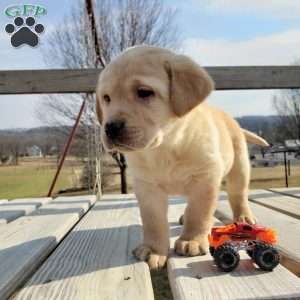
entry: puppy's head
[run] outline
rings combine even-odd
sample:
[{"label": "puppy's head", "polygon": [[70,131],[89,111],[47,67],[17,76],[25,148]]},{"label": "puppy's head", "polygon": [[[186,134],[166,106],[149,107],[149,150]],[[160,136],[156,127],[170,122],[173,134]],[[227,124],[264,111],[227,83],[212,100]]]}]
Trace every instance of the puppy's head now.
[{"label": "puppy's head", "polygon": [[102,139],[107,150],[132,151],[159,146],[163,141],[164,133],[174,120],[187,114],[207,97],[213,88],[213,82],[207,72],[189,58],[164,49],[146,46],[139,46],[125,51],[104,69],[100,76],[97,87],[97,98],[96,109],[99,121],[102,125]]}]

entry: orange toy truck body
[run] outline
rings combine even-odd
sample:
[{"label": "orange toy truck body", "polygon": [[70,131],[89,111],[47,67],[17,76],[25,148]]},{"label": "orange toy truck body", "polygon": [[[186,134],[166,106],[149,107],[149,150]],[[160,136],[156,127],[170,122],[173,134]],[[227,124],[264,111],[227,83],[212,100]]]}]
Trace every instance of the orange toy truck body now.
[{"label": "orange toy truck body", "polygon": [[252,225],[244,223],[235,223],[226,226],[213,228],[211,233],[209,236],[209,240],[210,246],[216,248],[221,245],[226,241],[257,240],[262,241],[266,243],[274,245],[276,242],[276,234],[273,229],[258,225]]}]

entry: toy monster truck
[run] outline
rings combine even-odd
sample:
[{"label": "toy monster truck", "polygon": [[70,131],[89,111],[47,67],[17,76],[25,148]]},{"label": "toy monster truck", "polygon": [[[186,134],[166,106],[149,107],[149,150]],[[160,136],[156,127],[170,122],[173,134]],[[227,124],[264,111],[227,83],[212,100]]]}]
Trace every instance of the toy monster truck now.
[{"label": "toy monster truck", "polygon": [[240,257],[238,251],[241,250],[246,250],[247,253],[262,270],[271,271],[278,265],[280,257],[278,251],[273,246],[276,242],[275,230],[258,225],[250,225],[246,223],[234,223],[226,226],[212,228],[211,234],[209,236],[210,252],[214,259],[217,266],[222,270],[226,272],[229,272],[236,268],[239,263]]}]

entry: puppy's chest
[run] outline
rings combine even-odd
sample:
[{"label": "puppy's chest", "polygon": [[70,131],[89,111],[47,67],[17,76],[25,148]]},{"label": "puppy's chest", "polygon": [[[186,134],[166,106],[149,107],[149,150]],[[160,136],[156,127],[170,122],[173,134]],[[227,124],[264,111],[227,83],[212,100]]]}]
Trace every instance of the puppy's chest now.
[{"label": "puppy's chest", "polygon": [[142,159],[129,159],[129,165],[134,178],[157,184],[168,192],[175,192],[179,193],[183,192],[185,184],[195,177],[199,177],[208,171],[206,170],[212,168],[208,166],[210,163],[210,159],[196,160],[188,156],[179,155],[174,152],[168,152],[163,154],[146,156]]}]

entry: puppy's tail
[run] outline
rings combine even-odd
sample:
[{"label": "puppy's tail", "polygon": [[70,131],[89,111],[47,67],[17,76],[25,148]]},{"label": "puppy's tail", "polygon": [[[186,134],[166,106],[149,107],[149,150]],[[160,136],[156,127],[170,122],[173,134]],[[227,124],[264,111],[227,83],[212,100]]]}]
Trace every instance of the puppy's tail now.
[{"label": "puppy's tail", "polygon": [[267,141],[255,134],[247,130],[243,129],[242,130],[245,136],[247,142],[258,145],[266,147],[270,146]]}]

